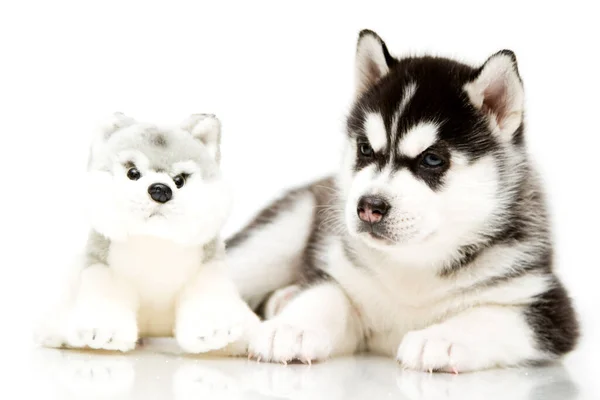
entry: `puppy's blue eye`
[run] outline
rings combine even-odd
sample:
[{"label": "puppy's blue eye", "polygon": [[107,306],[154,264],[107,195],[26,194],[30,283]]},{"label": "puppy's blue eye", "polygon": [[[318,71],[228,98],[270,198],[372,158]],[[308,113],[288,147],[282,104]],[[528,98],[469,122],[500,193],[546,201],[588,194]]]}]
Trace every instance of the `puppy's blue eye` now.
[{"label": "puppy's blue eye", "polygon": [[421,164],[427,167],[439,167],[443,165],[444,164],[444,160],[438,156],[432,153],[427,153],[423,158]]},{"label": "puppy's blue eye", "polygon": [[374,152],[371,146],[367,143],[359,143],[359,150],[361,155],[365,157],[370,157],[372,156]]}]

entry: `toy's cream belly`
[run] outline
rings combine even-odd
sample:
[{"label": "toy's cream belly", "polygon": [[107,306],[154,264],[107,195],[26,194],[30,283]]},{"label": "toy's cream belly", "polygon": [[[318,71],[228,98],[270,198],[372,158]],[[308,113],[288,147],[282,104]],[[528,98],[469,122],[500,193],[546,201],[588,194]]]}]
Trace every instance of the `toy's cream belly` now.
[{"label": "toy's cream belly", "polygon": [[172,336],[175,322],[175,302],[173,301],[168,307],[159,307],[149,304],[141,305],[138,311],[138,335],[141,337],[161,337]]},{"label": "toy's cream belly", "polygon": [[159,239],[145,238],[143,239],[132,239],[124,243],[113,243],[110,250],[109,265],[118,277],[124,279],[129,287],[134,291],[138,301],[138,328],[140,337],[157,336],[172,336],[174,327],[177,301],[185,285],[194,279],[197,271],[201,268],[202,249],[198,247],[183,247]]}]

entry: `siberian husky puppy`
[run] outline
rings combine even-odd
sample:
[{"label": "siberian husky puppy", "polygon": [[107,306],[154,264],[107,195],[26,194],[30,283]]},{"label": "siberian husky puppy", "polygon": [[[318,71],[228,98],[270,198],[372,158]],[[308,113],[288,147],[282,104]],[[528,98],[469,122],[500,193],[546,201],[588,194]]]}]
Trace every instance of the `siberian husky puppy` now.
[{"label": "siberian husky puppy", "polygon": [[178,127],[164,127],[140,122],[117,112],[92,142],[86,181],[91,228],[84,255],[74,271],[65,299],[56,313],[51,313],[36,333],[38,341],[44,346],[100,349],[126,351],[133,349],[140,337],[174,336],[185,351],[196,353],[218,350],[231,355],[245,353],[247,349],[246,332],[258,323],[258,318],[240,297],[232,281],[227,278],[223,242],[220,238],[220,231],[229,214],[231,206],[231,191],[220,173],[220,122],[212,115],[197,114],[191,116]]},{"label": "siberian husky puppy", "polygon": [[263,361],[286,362],[293,359],[311,361],[365,350],[395,357],[404,367],[425,371],[466,371],[531,364],[556,359],[573,350],[578,338],[578,322],[570,297],[553,271],[553,246],[543,188],[528,155],[524,125],[524,90],[514,53],[507,50],[496,52],[478,67],[434,56],[395,58],[380,37],[366,29],[359,34],[356,55],[355,101],[347,120],[347,138],[338,175],[293,190],[269,206],[227,243],[231,273],[245,299],[266,318],[250,342],[250,352]]}]

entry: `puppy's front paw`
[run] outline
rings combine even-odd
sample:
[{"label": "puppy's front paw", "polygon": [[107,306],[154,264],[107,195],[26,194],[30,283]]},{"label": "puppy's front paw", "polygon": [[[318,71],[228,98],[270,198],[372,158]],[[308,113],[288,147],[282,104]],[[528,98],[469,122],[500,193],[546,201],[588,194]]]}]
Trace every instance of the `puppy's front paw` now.
[{"label": "puppy's front paw", "polygon": [[249,346],[249,351],[256,359],[260,360],[285,363],[295,360],[309,363],[316,360],[322,360],[328,358],[331,353],[332,346],[330,338],[325,332],[320,332],[295,326],[273,319],[262,323],[251,339]]},{"label": "puppy's front paw", "polygon": [[69,347],[114,350],[125,352],[135,348],[138,337],[137,323],[135,313],[127,309],[118,307],[117,305],[97,305],[83,305],[76,307],[69,320],[67,332],[67,343]]},{"label": "puppy's front paw", "polygon": [[187,305],[179,312],[175,332],[176,339],[183,350],[190,353],[202,353],[222,349],[228,345],[237,341],[243,341],[245,337],[258,323],[258,318],[242,301],[214,306],[205,304],[201,305]]},{"label": "puppy's front paw", "polygon": [[471,354],[469,347],[465,343],[460,343],[453,339],[454,335],[450,332],[445,333],[443,329],[428,328],[423,330],[410,332],[405,335],[399,347],[397,354],[397,360],[405,367],[414,370],[430,372],[454,372],[452,373],[465,372],[474,369],[476,363],[475,354]]}]

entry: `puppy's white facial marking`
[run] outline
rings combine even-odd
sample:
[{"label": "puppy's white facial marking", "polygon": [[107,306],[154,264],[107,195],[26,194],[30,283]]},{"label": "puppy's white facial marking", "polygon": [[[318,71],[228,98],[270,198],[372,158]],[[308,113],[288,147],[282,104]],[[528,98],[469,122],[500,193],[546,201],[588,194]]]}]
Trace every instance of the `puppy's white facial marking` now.
[{"label": "puppy's white facial marking", "polygon": [[404,134],[400,140],[398,147],[399,153],[412,158],[416,157],[437,141],[438,128],[437,124],[430,122],[420,123]]},{"label": "puppy's white facial marking", "polygon": [[407,106],[414,96],[416,91],[417,86],[415,83],[411,83],[405,87],[403,97],[397,110],[394,114],[392,120],[391,135],[392,133],[392,144],[395,140],[395,135],[397,134],[398,124],[399,119],[403,113]]},{"label": "puppy's white facial marking", "polygon": [[375,113],[369,113],[366,117],[364,125],[365,131],[370,144],[374,151],[378,152],[384,150],[386,146],[387,142],[387,137],[385,125],[381,114]]}]

